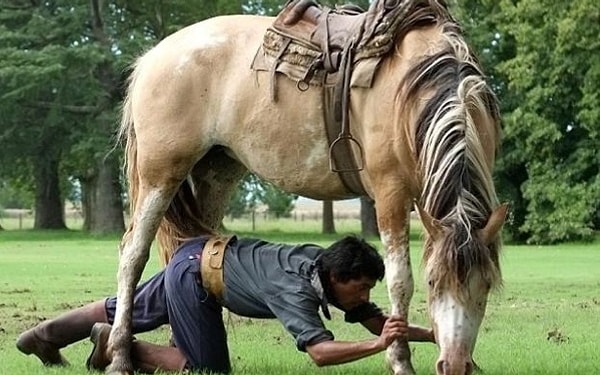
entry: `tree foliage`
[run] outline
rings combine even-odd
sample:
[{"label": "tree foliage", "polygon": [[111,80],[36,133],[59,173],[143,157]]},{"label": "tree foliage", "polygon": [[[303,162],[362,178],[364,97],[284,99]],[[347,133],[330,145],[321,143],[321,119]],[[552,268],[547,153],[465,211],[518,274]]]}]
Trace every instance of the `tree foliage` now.
[{"label": "tree foliage", "polygon": [[254,210],[262,205],[266,206],[267,210],[278,218],[283,217],[289,217],[294,207],[294,203],[299,196],[287,193],[276,187],[270,183],[263,180],[250,172],[245,178],[241,180],[233,194],[225,213],[233,218],[241,217],[244,214]]},{"label": "tree foliage", "polygon": [[[63,189],[71,190],[70,182],[78,181],[84,197],[92,197],[108,190],[118,199],[122,193],[111,188],[118,185],[119,169],[114,155],[107,156],[113,149],[116,124],[129,65],[146,49],[169,34],[200,19],[220,14],[241,12],[241,2],[229,1],[181,1],[165,2],[158,0],[145,2],[84,0],[39,2],[35,1],[3,0],[0,16],[0,98],[0,143],[0,171],[4,181],[17,186],[29,170],[34,179],[30,185],[34,189],[36,223],[41,228],[64,228],[61,205],[67,195]],[[116,223],[116,231],[122,218],[122,204],[114,199],[87,199],[91,206],[85,207],[86,223]],[[113,212],[121,218],[100,218],[93,216]],[[14,172],[14,165],[24,166],[19,172]],[[106,204],[116,205],[109,209]]]},{"label": "tree foliage", "polygon": [[547,0],[494,1],[488,0],[469,0],[456,6],[471,39],[480,55],[502,104],[504,134],[498,164],[497,183],[501,196],[513,202],[512,220],[506,224],[513,239],[537,243],[549,243],[572,240],[591,239],[599,227],[600,197],[600,155],[598,149],[600,142],[600,102],[599,98],[600,86],[600,28],[599,9],[594,1],[558,2]]},{"label": "tree foliage", "polygon": [[599,108],[598,94],[600,87],[598,76],[600,69],[600,14],[596,3],[592,1],[563,2],[522,0],[516,3],[502,1],[503,31],[515,41],[516,51],[515,56],[502,62],[498,68],[508,76],[511,93],[518,99],[519,105],[505,114],[505,143],[512,143],[518,151],[516,162],[523,163],[528,177],[520,187],[528,209],[523,224],[519,229],[527,235],[529,241],[539,243],[591,238],[594,227],[593,219],[600,209],[600,118],[594,114]]},{"label": "tree foliage", "polygon": [[274,214],[276,218],[289,217],[294,207],[294,203],[298,197],[297,195],[287,193],[276,187],[270,183],[264,181],[260,194],[262,203],[263,203],[267,206],[270,213]]}]

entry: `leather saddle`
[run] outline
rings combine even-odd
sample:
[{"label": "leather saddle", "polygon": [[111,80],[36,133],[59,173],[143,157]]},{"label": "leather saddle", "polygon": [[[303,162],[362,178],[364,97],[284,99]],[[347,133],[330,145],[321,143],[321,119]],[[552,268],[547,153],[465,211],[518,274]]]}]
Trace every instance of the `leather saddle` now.
[{"label": "leather saddle", "polygon": [[315,64],[314,69],[323,69],[329,73],[337,72],[340,68],[343,52],[349,45],[352,38],[356,39],[362,32],[365,15],[364,10],[358,6],[350,5],[340,6],[333,9],[322,7],[313,0],[290,0],[285,6],[273,23],[273,28],[283,34],[298,40],[304,41],[312,45],[322,52],[321,56]]}]

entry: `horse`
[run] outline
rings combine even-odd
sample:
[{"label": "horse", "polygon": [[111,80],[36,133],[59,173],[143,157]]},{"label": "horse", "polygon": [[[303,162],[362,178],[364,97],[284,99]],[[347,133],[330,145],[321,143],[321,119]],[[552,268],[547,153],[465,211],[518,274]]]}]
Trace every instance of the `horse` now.
[{"label": "horse", "polygon": [[[406,9],[395,24],[391,49],[379,57],[369,87],[348,86],[345,118],[351,131],[353,155],[361,165],[353,171],[368,196],[374,200],[386,267],[386,279],[392,314],[407,318],[415,284],[409,254],[410,212],[416,207],[424,226],[423,268],[428,290],[428,312],[440,354],[434,366],[438,375],[466,375],[473,373],[473,351],[490,290],[502,284],[499,257],[501,245],[500,233],[508,207],[499,203],[491,176],[501,133],[498,102],[460,28],[442,0],[409,0],[392,2]],[[120,246],[116,317],[108,340],[113,360],[106,373],[124,374],[133,372],[128,352],[131,338],[133,294],[149,256],[150,244],[158,237],[163,258],[167,261],[179,243],[198,234],[218,232],[228,198],[238,182],[248,171],[288,192],[320,200],[348,199],[359,194],[344,183],[331,164],[331,143],[326,136],[322,87],[311,84],[301,85],[277,71],[263,71],[249,68],[274,18],[248,15],[214,17],[187,27],[167,37],[135,61],[123,107],[120,133],[125,143],[126,166],[132,217]],[[394,375],[414,375],[408,342],[400,338],[387,349],[386,362]],[[373,2],[372,8],[390,10],[390,0]]]}]

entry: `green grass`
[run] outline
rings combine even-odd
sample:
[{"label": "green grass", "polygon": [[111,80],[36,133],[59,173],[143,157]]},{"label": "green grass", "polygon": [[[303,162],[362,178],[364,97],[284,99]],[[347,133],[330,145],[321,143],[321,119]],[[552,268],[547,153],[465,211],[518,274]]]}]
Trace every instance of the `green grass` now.
[{"label": "green grass", "polygon": [[[505,246],[502,258],[505,286],[491,296],[474,357],[486,375],[531,374],[559,375],[566,374],[600,374],[600,246],[596,243],[545,247],[523,246]],[[67,309],[114,294],[116,288],[117,248],[120,237],[93,238],[77,232],[0,231],[0,374],[80,374],[86,371],[83,364],[91,347],[87,341],[66,348],[63,353],[72,361],[72,367],[56,369],[44,368],[35,358],[22,355],[13,345],[20,332],[46,318],[50,318]],[[317,369],[306,355],[297,351],[291,338],[276,321],[243,319],[232,315],[226,315],[233,366],[236,374],[261,374],[274,373],[289,374],[308,373],[357,375],[386,373],[383,353],[346,365]],[[226,227],[244,235],[251,235],[276,241],[329,243],[340,236],[325,236],[317,234],[321,224],[281,220],[277,222],[258,226],[259,233],[251,233],[246,222],[228,222]],[[420,267],[419,227],[413,233],[411,243],[416,285],[410,316],[412,322],[427,325],[426,305]],[[413,344],[413,362],[418,374],[434,374],[433,366],[438,349],[432,344]],[[334,310],[334,319],[326,324],[340,340],[367,339],[370,335],[358,325],[345,324],[340,313]],[[164,344],[168,338],[168,330],[162,329],[152,333],[140,335],[143,339]],[[387,293],[383,284],[376,287],[372,298],[383,307],[388,308]],[[159,268],[155,249],[142,278],[146,278]],[[350,223],[342,229],[338,224],[338,231],[346,233],[359,231],[358,222]]]}]

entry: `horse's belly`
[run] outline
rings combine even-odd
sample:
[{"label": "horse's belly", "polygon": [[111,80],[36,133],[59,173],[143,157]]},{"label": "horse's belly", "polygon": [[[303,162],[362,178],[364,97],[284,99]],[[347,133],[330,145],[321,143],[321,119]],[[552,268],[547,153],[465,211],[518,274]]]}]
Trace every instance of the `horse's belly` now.
[{"label": "horse's belly", "polygon": [[251,171],[266,180],[286,191],[317,199],[340,199],[352,196],[342,185],[338,175],[330,171],[327,153],[327,144],[323,139],[316,142],[308,142],[289,134],[285,137],[285,132],[276,132],[263,137],[259,134],[247,135],[234,145],[230,145],[230,148],[238,159]]}]

